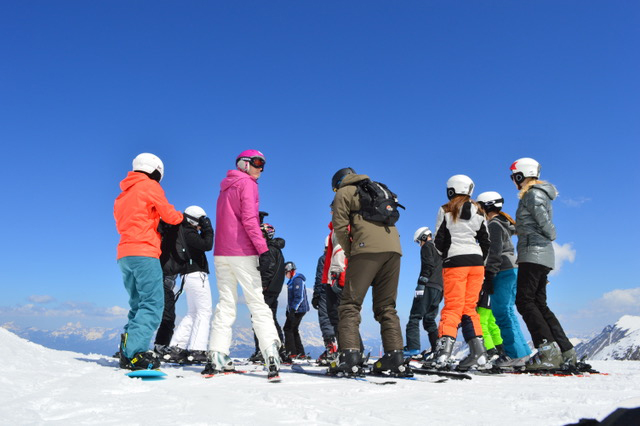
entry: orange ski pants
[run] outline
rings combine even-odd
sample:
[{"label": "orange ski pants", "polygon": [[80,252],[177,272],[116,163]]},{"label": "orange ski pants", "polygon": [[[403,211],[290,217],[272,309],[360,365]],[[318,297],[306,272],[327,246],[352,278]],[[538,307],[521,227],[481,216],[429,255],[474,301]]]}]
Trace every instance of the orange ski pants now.
[{"label": "orange ski pants", "polygon": [[441,317],[439,327],[439,337],[448,336],[456,338],[458,328],[462,326],[465,342],[476,336],[482,336],[482,330],[476,308],[479,296],[484,279],[484,266],[464,266],[460,267],[443,268],[444,296],[444,306],[441,312]]}]

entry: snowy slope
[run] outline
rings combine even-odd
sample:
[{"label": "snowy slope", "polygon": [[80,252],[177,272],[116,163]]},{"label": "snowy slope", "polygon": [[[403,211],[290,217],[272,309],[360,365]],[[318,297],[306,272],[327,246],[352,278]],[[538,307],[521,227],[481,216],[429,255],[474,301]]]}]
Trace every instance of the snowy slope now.
[{"label": "snowy slope", "polygon": [[611,361],[595,363],[595,367],[612,374],[581,378],[512,376],[498,377],[476,376],[472,381],[439,383],[401,380],[395,385],[377,386],[352,380],[318,378],[282,371],[283,383],[268,383],[264,371],[242,376],[224,376],[204,380],[199,373],[200,367],[166,368],[169,378],[160,382],[144,382],[126,377],[115,365],[115,360],[99,355],[86,355],[48,349],[20,338],[1,328],[0,367],[0,417],[2,424],[111,424],[115,425],[224,424],[313,424],[374,425],[383,424],[514,425],[559,425],[577,421],[582,417],[603,418],[618,406],[640,406],[640,363]]},{"label": "snowy slope", "polygon": [[610,325],[604,328],[602,332],[589,341],[576,346],[576,351],[580,357],[585,356],[591,360],[640,360],[640,316],[625,315],[618,320],[615,325]]}]

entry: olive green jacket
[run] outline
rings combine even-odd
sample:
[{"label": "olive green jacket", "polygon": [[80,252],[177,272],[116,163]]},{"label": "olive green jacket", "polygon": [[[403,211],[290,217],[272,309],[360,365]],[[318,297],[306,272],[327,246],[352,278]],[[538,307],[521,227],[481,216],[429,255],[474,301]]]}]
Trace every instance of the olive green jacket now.
[{"label": "olive green jacket", "polygon": [[395,226],[387,226],[367,221],[358,213],[361,207],[356,184],[362,180],[369,179],[367,175],[350,174],[343,179],[335,196],[333,206],[333,216],[332,221],[335,235],[343,249],[347,257],[365,253],[373,253],[394,252],[402,255],[398,231]]}]

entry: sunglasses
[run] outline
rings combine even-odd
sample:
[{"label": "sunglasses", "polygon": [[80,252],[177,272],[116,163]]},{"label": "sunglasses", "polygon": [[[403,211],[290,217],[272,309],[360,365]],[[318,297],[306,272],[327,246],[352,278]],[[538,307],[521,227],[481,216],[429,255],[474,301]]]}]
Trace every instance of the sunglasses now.
[{"label": "sunglasses", "polygon": [[264,169],[266,162],[264,158],[258,157],[253,157],[249,159],[249,164],[254,167],[256,168],[260,168],[264,170]]}]

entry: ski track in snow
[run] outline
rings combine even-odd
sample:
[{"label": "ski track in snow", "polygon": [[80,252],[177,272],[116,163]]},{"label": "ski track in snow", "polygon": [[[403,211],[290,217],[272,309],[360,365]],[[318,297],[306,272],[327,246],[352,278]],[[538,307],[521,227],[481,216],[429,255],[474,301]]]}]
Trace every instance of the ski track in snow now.
[{"label": "ski track in snow", "polygon": [[168,374],[167,380],[146,382],[126,377],[114,359],[100,355],[89,355],[48,349],[22,339],[1,328],[0,367],[0,424],[59,424],[140,425],[189,424],[194,425],[283,424],[364,425],[404,424],[491,425],[561,425],[587,418],[602,419],[616,408],[640,406],[640,361],[595,361],[593,367],[609,374],[586,377],[550,377],[511,375],[500,377],[474,376],[473,380],[433,383],[438,377],[418,376],[416,381],[396,379],[396,385],[379,386],[348,379],[329,379],[290,372],[288,367],[283,367],[281,383],[268,383],[265,372],[251,366],[238,368],[251,370],[250,374],[202,378],[200,366],[178,367],[167,366],[162,369]]}]

